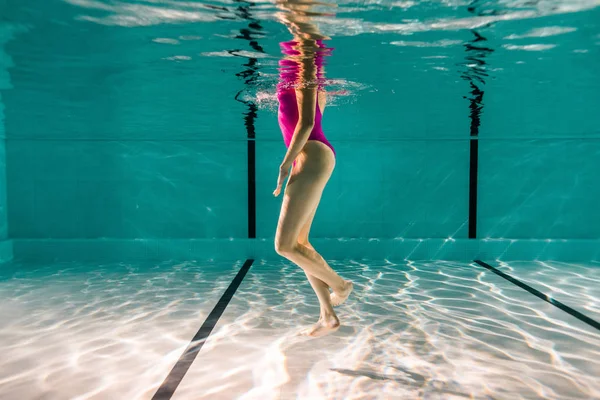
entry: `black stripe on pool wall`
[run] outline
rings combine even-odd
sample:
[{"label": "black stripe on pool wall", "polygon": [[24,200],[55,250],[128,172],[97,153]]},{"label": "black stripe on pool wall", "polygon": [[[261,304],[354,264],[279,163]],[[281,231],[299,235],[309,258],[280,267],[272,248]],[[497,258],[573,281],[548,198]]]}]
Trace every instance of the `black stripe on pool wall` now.
[{"label": "black stripe on pool wall", "polygon": [[251,266],[254,260],[248,259],[237,274],[211,312],[184,352],[152,398],[152,400],[169,400],[171,398],[195,359],[198,353],[220,318]]},{"label": "black stripe on pool wall", "polygon": [[475,263],[491,271],[518,286],[526,290],[532,294],[564,311],[585,323],[599,330],[600,330],[600,323],[585,315],[558,301],[522,282],[484,262],[479,260],[475,260]]},{"label": "black stripe on pool wall", "polygon": [[[250,89],[257,86],[260,76],[259,71],[260,65],[257,57],[247,56],[238,49],[228,51],[233,56],[247,58],[247,62],[243,65],[244,69],[235,76],[244,80],[244,88],[236,94],[235,100],[244,104],[247,106],[247,112],[244,113],[244,124],[246,129],[248,142],[248,237],[252,239],[256,238],[256,191],[255,162],[256,158],[255,147],[255,141],[256,136],[255,121],[257,117],[258,106],[254,103],[254,97]],[[256,39],[263,36],[263,29],[260,21],[254,18],[252,14],[253,3],[242,0],[234,0],[238,4],[234,11],[240,19],[248,21],[247,27],[241,28],[235,38],[245,41],[256,52],[261,53],[265,53],[263,49]]]},{"label": "black stripe on pool wall", "polygon": [[248,140],[248,189],[248,238],[256,238],[256,173],[255,169],[256,165],[256,145],[254,140]]},{"label": "black stripe on pool wall", "polygon": [[[465,60],[460,64],[463,68],[461,78],[469,83],[470,90],[469,95],[463,97],[469,100],[469,115],[470,123],[469,182],[468,239],[477,239],[478,161],[478,138],[483,108],[484,87],[488,76],[489,78],[486,57],[495,50],[484,45],[488,39],[476,30],[471,30],[473,38],[464,45],[466,53]],[[481,9],[487,4],[478,0],[473,0],[467,9],[469,13],[479,16],[486,16],[488,10]]]},{"label": "black stripe on pool wall", "polygon": [[474,240],[477,236],[477,203],[478,181],[478,140],[474,139],[470,139],[470,155],[469,178],[469,195],[468,238]]}]

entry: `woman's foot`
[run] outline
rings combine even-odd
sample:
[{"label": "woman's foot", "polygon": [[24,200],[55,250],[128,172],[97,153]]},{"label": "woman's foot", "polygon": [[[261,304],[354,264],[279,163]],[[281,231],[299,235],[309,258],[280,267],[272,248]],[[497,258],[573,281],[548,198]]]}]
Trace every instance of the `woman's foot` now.
[{"label": "woman's foot", "polygon": [[334,332],[339,329],[340,325],[339,319],[334,315],[326,317],[320,317],[319,321],[312,327],[307,329],[303,330],[300,334],[305,336],[318,337],[324,336],[330,333]]},{"label": "woman's foot", "polygon": [[353,289],[353,283],[350,281],[345,281],[345,285],[341,292],[335,292],[331,293],[330,297],[332,305],[334,306],[338,306],[345,302],[349,296]]}]

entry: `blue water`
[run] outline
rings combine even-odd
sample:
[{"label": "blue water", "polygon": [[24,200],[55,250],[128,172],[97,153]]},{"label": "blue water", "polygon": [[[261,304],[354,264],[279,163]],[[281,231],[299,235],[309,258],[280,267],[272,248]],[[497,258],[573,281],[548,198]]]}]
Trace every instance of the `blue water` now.
[{"label": "blue water", "polygon": [[[177,399],[600,399],[600,336],[592,326],[473,262],[477,258],[593,320],[600,320],[600,187],[597,176],[600,166],[600,0],[348,1],[310,5],[311,19],[334,52],[326,58],[325,85],[330,97],[322,125],[339,158],[311,228],[311,242],[343,277],[354,281],[355,293],[340,309],[341,330],[316,341],[295,336],[299,330],[316,322],[319,306],[303,272],[274,254],[273,241],[281,200],[272,196],[285,147],[277,124],[276,86],[281,43],[293,38],[282,22],[286,4],[263,1],[93,0],[0,0],[0,355],[0,399],[150,399],[227,288],[246,258],[257,258],[172,398]],[[255,199],[248,195],[252,143],[255,147]]]},{"label": "blue water", "polygon": [[[168,1],[122,2],[80,0],[39,2],[3,1],[0,89],[4,111],[8,196],[7,234],[13,239],[182,238],[248,238],[247,179],[249,123],[256,136],[256,236],[273,238],[280,200],[271,196],[285,149],[277,124],[274,99],[280,43],[292,37],[277,19],[277,8],[270,2],[209,3]],[[516,1],[446,2],[344,2],[334,9],[335,16],[314,17],[333,52],[327,59],[326,76],[331,94],[323,130],[339,152],[338,162],[313,226],[314,238],[468,238],[470,139],[475,136],[479,143],[477,238],[540,239],[600,239],[599,187],[596,178],[600,158],[599,76],[600,11],[597,0],[560,1],[548,0],[533,3]],[[321,6],[315,12],[331,12],[330,7]]]}]

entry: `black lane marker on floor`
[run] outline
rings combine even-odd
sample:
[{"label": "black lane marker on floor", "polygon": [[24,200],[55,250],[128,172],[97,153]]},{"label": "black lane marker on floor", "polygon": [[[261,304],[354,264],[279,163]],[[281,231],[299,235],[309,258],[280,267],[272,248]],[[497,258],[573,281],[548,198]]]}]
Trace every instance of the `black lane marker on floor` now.
[{"label": "black lane marker on floor", "polygon": [[476,263],[483,267],[484,267],[514,284],[526,290],[532,294],[566,312],[585,323],[599,330],[600,330],[600,323],[562,303],[522,282],[508,275],[484,262],[475,259],[475,263]]},{"label": "black lane marker on floor", "polygon": [[169,400],[172,396],[195,359],[200,350],[226,308],[251,266],[254,260],[248,259],[244,264],[205,321],[171,371],[152,398],[152,400]]}]

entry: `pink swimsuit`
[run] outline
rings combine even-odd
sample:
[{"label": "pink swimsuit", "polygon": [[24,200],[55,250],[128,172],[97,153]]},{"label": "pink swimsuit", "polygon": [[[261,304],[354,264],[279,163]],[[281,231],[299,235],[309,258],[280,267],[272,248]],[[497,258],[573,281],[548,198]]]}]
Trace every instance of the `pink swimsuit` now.
[{"label": "pink swimsuit", "polygon": [[[301,79],[298,77],[299,66],[297,62],[288,58],[284,58],[279,61],[280,79],[277,89],[277,95],[279,103],[278,116],[279,125],[281,129],[285,144],[289,148],[295,129],[299,119],[299,114],[294,85]],[[319,141],[330,147],[335,155],[335,151],[332,145],[326,138],[322,129],[322,115],[317,96],[315,119],[314,127],[311,132],[308,140],[314,140]],[[315,55],[315,64],[317,68],[318,91],[322,89],[321,83],[323,78],[323,73],[322,68],[324,63],[323,52],[328,49],[324,46],[321,40],[316,41],[318,47],[324,51],[317,51]],[[300,54],[294,47],[299,43],[293,41],[280,43],[282,53],[287,55],[296,56]]]}]

